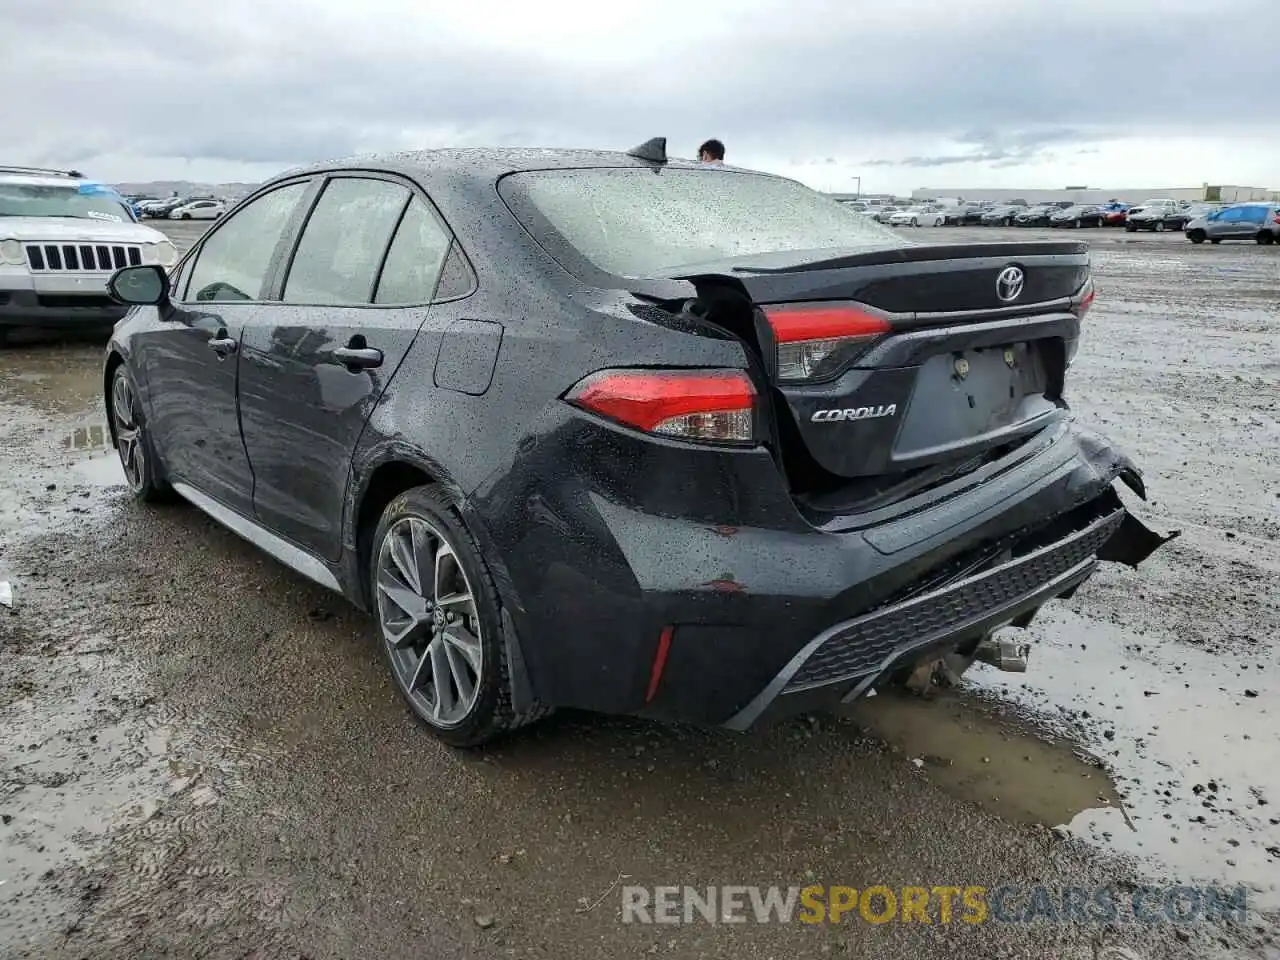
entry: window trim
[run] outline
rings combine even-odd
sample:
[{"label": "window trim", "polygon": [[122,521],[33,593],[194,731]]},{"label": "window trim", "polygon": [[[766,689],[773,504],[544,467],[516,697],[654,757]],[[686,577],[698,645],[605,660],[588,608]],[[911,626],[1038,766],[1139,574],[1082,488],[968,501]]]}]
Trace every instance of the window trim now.
[{"label": "window trim", "polygon": [[[256,299],[241,301],[214,301],[220,303],[257,304],[268,302],[283,247],[288,243],[291,233],[297,229],[298,211],[307,209],[318,179],[314,174],[309,174],[267,184],[238,204],[235,214],[214,220],[214,224],[170,271],[171,276],[195,265],[209,240],[230,223],[234,223],[237,216],[254,202],[278,190],[300,184],[307,184],[274,249]],[[179,304],[198,303],[188,298],[189,288],[194,272],[192,268],[182,279],[182,288],[171,301]]]},{"label": "window trim", "polygon": [[[267,290],[267,301],[287,306],[341,309],[409,309],[426,307],[436,303],[454,302],[472,296],[478,289],[478,274],[453,230],[423,188],[410,177],[387,171],[353,167],[322,171],[316,175],[319,186],[307,200],[305,213],[293,234],[286,257],[279,264]],[[294,304],[283,300],[284,288],[306,226],[328,183],[336,179],[365,179],[386,181],[408,189],[409,195],[383,250],[369,295],[369,302],[362,304]],[[446,256],[442,262],[430,298],[419,302],[395,304],[373,303],[387,258],[400,226],[414,199],[420,200],[447,237]],[[456,246],[471,275],[471,286],[465,294],[439,300],[434,297],[447,258]]]}]

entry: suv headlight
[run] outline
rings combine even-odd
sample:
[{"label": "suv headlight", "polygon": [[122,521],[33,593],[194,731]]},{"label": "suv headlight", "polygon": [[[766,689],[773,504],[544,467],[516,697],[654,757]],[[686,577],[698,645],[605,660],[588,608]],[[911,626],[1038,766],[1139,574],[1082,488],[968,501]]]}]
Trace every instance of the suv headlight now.
[{"label": "suv headlight", "polygon": [[0,241],[0,262],[17,265],[25,263],[22,245],[16,240],[10,239],[8,240]]},{"label": "suv headlight", "polygon": [[144,263],[151,263],[158,264],[166,268],[172,267],[177,262],[178,256],[176,248],[170,241],[160,241],[146,244],[144,248]]}]

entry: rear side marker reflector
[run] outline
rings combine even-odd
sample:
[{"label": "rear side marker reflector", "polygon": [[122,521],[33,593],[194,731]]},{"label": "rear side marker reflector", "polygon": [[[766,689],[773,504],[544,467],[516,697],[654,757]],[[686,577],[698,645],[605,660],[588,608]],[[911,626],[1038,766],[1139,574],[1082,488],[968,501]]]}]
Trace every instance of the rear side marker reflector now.
[{"label": "rear side marker reflector", "polygon": [[645,703],[651,702],[656,695],[663,675],[673,636],[674,626],[666,626],[660,634],[651,669],[651,674],[646,692]]},{"label": "rear side marker reflector", "polygon": [[746,372],[735,370],[638,370],[607,370],[590,375],[569,391],[565,399],[575,406],[642,432],[693,441],[716,443],[750,443],[754,441],[756,391]]},{"label": "rear side marker reflector", "polygon": [[776,343],[778,376],[781,382],[801,382],[818,379],[834,372],[881,337],[891,331],[891,326],[886,318],[867,308],[857,305],[808,304],[804,305],[776,305],[763,308]]}]

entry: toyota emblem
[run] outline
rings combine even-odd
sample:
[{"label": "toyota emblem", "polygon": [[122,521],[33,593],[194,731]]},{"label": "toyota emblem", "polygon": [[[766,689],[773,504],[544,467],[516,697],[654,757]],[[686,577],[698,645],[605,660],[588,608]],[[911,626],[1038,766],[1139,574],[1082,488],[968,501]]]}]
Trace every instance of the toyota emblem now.
[{"label": "toyota emblem", "polygon": [[999,274],[996,281],[996,291],[998,299],[1002,302],[1009,303],[1017,299],[1024,289],[1025,277],[1024,271],[1018,266],[1010,265],[1003,269]]}]

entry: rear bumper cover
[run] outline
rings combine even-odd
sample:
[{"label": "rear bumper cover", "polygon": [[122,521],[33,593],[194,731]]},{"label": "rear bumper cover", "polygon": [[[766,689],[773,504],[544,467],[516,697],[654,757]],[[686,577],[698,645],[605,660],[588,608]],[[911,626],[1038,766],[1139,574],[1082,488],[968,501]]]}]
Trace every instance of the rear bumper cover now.
[{"label": "rear bumper cover", "polygon": [[1108,544],[1122,547],[1115,555],[1131,559],[1147,547],[1141,534],[1147,531],[1122,507],[1115,507],[1060,538],[983,571],[829,628],[805,645],[765,688],[724,724],[730,729],[746,730],[768,715],[794,713],[813,706],[853,702],[877,681],[931,650],[947,650],[999,627],[1026,618],[1051,599],[1071,593],[1093,574]]},{"label": "rear bumper cover", "polygon": [[1169,538],[1150,531],[1126,511],[1113,485],[1119,478],[1145,499],[1141,476],[1131,461],[1104,438],[1068,420],[971,478],[929,492],[926,502],[911,502],[815,527],[800,517],[766,454],[700,451],[638,439],[592,424],[578,423],[533,450],[528,491],[500,486],[477,498],[502,563],[494,575],[520,646],[533,696],[543,704],[747,729],[770,715],[837,705],[931,647],[954,647],[1003,624],[1025,618],[1048,599],[1071,593],[1105,559],[1135,566]]}]

